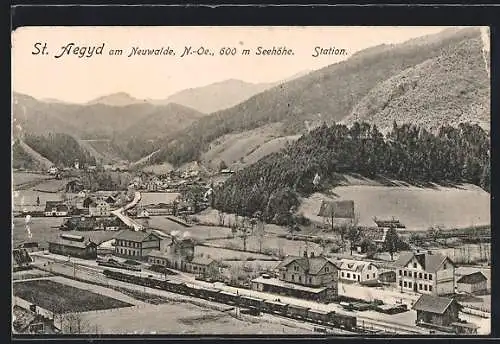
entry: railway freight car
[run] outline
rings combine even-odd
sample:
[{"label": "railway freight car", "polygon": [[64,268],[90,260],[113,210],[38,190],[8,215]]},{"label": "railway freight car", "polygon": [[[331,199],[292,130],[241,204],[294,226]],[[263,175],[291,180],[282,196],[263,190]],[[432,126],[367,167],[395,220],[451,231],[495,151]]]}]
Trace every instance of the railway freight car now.
[{"label": "railway freight car", "polygon": [[287,315],[292,318],[303,320],[305,320],[309,318],[309,308],[295,305],[288,305],[287,310]]},{"label": "railway freight car", "polygon": [[265,312],[283,315],[286,315],[287,313],[288,304],[280,303],[282,302],[268,300],[264,300],[263,308]]},{"label": "railway freight car", "polygon": [[330,323],[332,318],[335,314],[335,312],[334,311],[330,311],[316,310],[310,309],[308,313],[308,318],[314,322],[321,324],[328,324]]},{"label": "railway freight car", "polygon": [[262,311],[264,303],[263,299],[256,298],[248,296],[241,296],[240,299],[240,304],[245,307],[258,311],[259,314]]},{"label": "railway freight car", "polygon": [[225,291],[221,291],[218,295],[219,299],[218,301],[231,305],[234,305],[232,306],[238,305],[239,301],[239,295],[238,295],[234,293]]}]

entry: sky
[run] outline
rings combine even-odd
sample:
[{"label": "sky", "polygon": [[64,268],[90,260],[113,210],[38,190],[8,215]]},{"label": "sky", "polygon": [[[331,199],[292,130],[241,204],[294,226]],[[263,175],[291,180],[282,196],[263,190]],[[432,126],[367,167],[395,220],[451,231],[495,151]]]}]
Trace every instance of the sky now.
[{"label": "sky", "polygon": [[[12,34],[12,87],[15,92],[23,93],[39,99],[56,99],[68,102],[83,103],[102,96],[122,91],[138,99],[164,99],[179,91],[229,79],[237,79],[252,83],[275,82],[307,70],[316,70],[348,58],[358,51],[375,45],[400,43],[413,38],[439,32],[448,27],[336,27],[26,27],[15,30]],[[171,49],[176,55],[144,56],[128,56],[134,47],[142,49]],[[256,51],[259,46],[268,49],[283,47],[293,50],[293,55],[281,56],[257,56]],[[98,48],[104,44],[101,55],[94,54],[90,57],[80,57],[74,54],[74,46]],[[315,56],[315,47],[344,49],[344,54]],[[185,48],[190,46],[195,50],[201,47],[214,55],[190,55],[181,57]],[[236,48],[236,55],[220,56],[221,48]],[[57,58],[69,43],[75,43],[69,53]],[[122,49],[122,56],[110,55],[111,50]],[[242,54],[243,49],[250,49],[250,55]],[[40,53],[46,42],[46,54]]]}]

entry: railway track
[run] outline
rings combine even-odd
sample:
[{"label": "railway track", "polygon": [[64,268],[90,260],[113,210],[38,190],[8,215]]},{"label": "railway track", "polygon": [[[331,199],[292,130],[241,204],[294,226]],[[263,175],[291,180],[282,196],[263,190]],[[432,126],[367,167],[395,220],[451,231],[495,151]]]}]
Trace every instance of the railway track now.
[{"label": "railway track", "polygon": [[[327,335],[329,331],[335,331],[334,334],[343,334],[350,335],[358,333],[382,332],[386,333],[409,334],[411,335],[416,334],[420,335],[425,334],[430,334],[429,330],[419,328],[415,326],[411,326],[389,322],[382,320],[378,320],[366,317],[361,314],[357,314],[358,322],[357,327],[359,331],[355,332],[346,331],[342,329],[331,327],[327,325],[310,322],[272,313],[270,315],[290,321],[299,321],[309,325],[314,328],[325,328]],[[85,272],[96,277],[107,279],[103,274],[104,268],[97,266],[82,265],[77,263],[60,260],[47,257],[47,259],[55,261],[65,266],[72,267],[77,270]],[[204,283],[189,281],[184,278],[169,274],[167,279],[186,284],[189,287],[206,287],[213,288],[212,283]],[[150,276],[157,277],[164,275],[150,271],[142,271],[136,274],[142,278]],[[245,296],[252,296],[251,294],[241,290],[240,295]],[[118,272],[123,272],[123,269],[107,268],[106,269]],[[135,285],[134,283],[124,282],[123,283]]]}]

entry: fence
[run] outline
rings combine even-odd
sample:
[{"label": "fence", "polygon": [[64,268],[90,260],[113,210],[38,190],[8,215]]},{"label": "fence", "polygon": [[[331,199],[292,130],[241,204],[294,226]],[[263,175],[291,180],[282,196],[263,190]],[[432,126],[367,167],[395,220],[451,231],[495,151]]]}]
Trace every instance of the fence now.
[{"label": "fence", "polygon": [[[30,306],[34,304],[27,301],[16,296],[14,296],[13,301],[13,306],[17,306],[27,310],[30,310]],[[41,315],[52,320],[54,317],[53,313],[47,310],[36,305],[36,312]]]},{"label": "fence", "polygon": [[491,314],[485,307],[466,305],[468,306],[464,306],[461,311],[466,314],[468,314],[481,317],[482,318],[491,318]]}]

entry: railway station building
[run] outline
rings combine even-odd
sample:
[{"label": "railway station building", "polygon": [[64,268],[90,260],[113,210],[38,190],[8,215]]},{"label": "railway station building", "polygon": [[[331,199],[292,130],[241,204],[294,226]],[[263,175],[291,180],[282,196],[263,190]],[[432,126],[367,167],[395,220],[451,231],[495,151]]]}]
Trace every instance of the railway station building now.
[{"label": "railway station building", "polygon": [[161,238],[152,232],[145,231],[121,230],[115,238],[114,249],[114,254],[121,257],[137,259],[147,259],[149,253],[160,249]]}]

